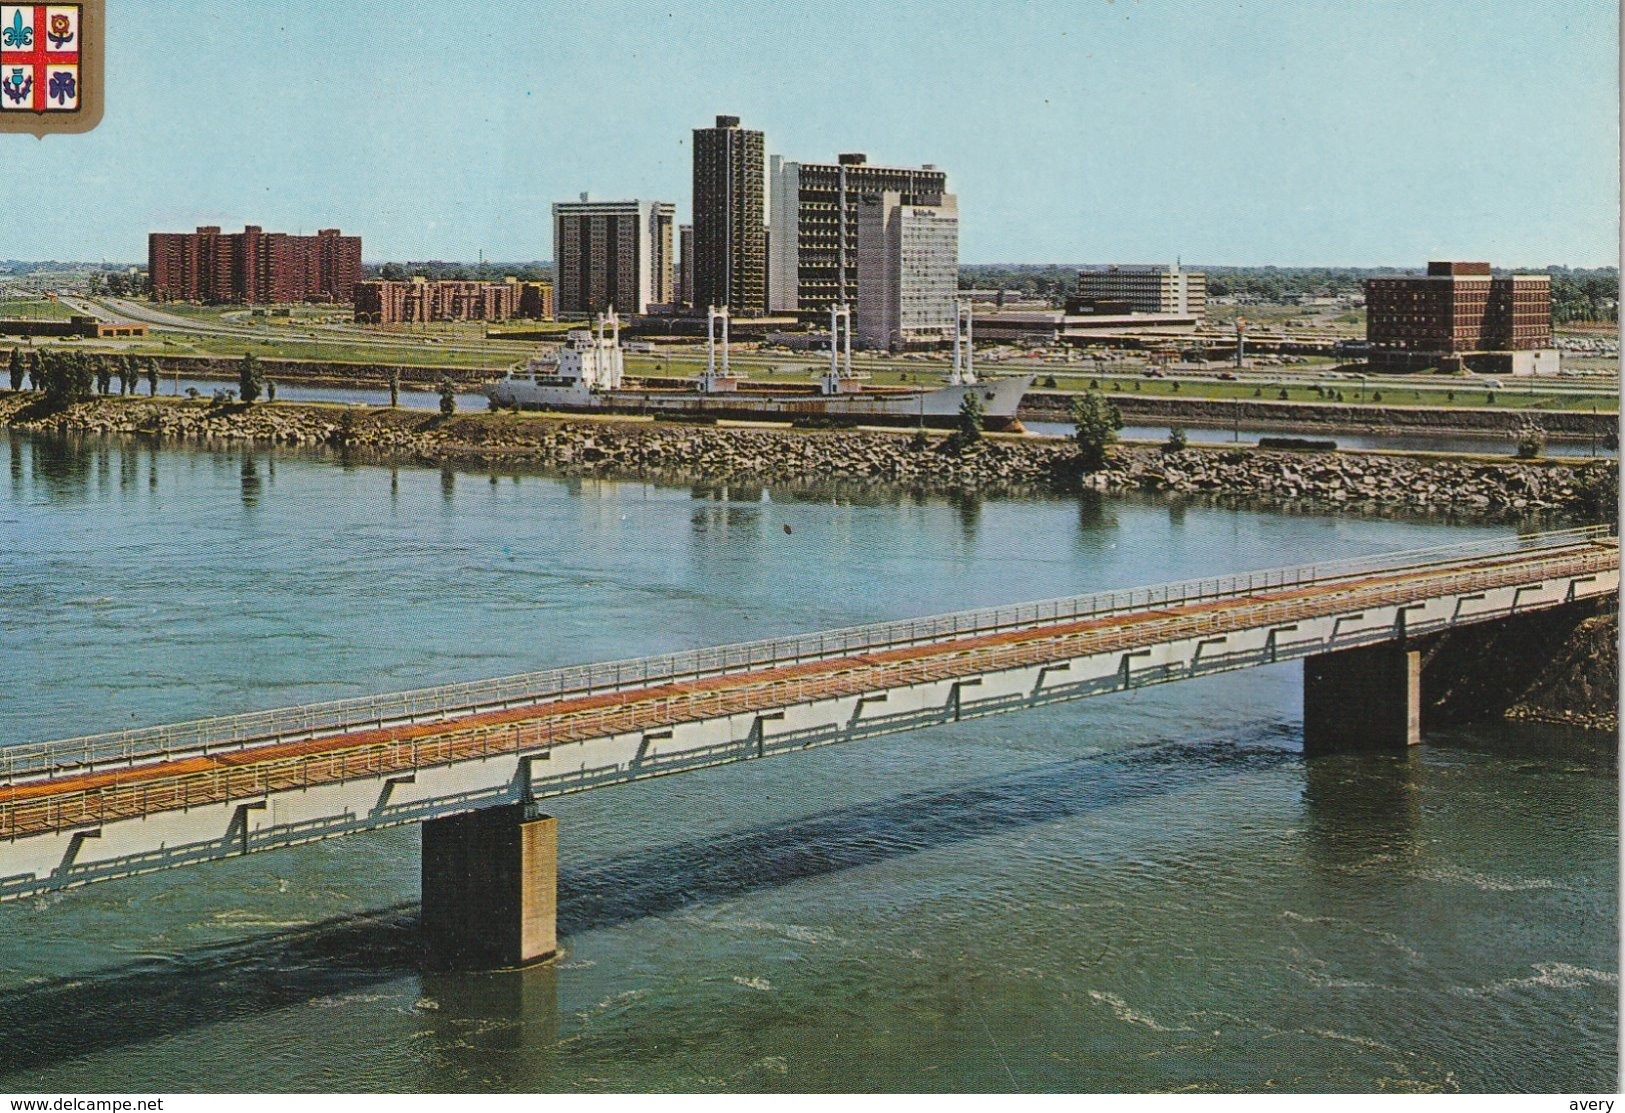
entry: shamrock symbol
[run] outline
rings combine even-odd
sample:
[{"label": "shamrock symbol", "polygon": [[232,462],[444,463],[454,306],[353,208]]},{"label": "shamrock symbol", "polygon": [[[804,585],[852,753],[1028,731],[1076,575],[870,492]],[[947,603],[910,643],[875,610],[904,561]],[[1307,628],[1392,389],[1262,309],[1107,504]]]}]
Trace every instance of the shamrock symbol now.
[{"label": "shamrock symbol", "polygon": [[48,83],[47,93],[50,98],[56,100],[58,104],[65,104],[67,100],[74,98],[76,93],[76,82],[73,74],[65,71],[59,71],[52,74]]}]

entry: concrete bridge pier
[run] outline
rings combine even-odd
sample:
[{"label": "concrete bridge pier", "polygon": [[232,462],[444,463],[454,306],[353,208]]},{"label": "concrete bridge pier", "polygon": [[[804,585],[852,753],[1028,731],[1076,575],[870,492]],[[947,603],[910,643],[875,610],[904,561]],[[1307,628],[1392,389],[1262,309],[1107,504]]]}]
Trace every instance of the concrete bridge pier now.
[{"label": "concrete bridge pier", "polygon": [[481,810],[427,821],[422,824],[421,923],[426,966],[435,970],[468,970],[514,968],[541,962],[556,956],[557,821],[522,804]]},{"label": "concrete bridge pier", "polygon": [[1421,653],[1406,643],[1397,641],[1309,656],[1304,661],[1304,749],[1306,754],[1380,750],[1402,751],[1420,743],[1421,695]]}]

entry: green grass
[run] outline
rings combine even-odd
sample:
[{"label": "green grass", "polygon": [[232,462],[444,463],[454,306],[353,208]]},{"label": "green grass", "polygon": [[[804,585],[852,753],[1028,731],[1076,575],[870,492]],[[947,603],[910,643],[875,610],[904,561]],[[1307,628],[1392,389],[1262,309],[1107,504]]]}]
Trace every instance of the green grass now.
[{"label": "green grass", "polygon": [[155,311],[173,316],[212,324],[221,323],[227,313],[238,312],[245,312],[244,307],[238,306],[223,306],[201,305],[178,302],[138,302],[148,306]]},{"label": "green grass", "polygon": [[498,371],[525,358],[531,348],[492,344],[486,351],[465,352],[418,345],[382,345],[267,337],[214,337],[170,334],[150,335],[147,341],[128,349],[139,354],[208,356],[239,359],[247,351],[262,357],[340,363],[377,364],[399,364],[405,366],[443,366]]},{"label": "green grass", "polygon": [[[1319,396],[1311,385],[1262,386],[1252,383],[1186,383],[1176,384],[1167,380],[1148,380],[1125,376],[1116,379],[1104,375],[1098,379],[1105,393],[1133,397],[1173,397],[1215,400],[1266,401],[1285,401],[1322,404],[1410,406],[1520,410],[1528,409],[1617,412],[1619,397],[1609,394],[1580,395],[1506,389],[1489,390],[1478,384],[1451,389],[1410,389],[1385,386],[1361,388],[1347,380],[1338,381]],[[1333,389],[1342,392],[1342,402],[1327,396]]]},{"label": "green grass", "polygon": [[0,319],[49,320],[66,320],[75,315],[75,311],[59,302],[46,299],[10,299],[0,298]]}]

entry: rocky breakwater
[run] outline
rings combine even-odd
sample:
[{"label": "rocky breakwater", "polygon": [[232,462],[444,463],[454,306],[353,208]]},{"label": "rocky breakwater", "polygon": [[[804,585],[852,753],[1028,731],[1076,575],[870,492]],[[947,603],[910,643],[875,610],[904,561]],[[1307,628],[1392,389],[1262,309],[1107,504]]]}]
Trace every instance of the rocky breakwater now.
[{"label": "rocky breakwater", "polygon": [[573,419],[531,414],[485,413],[446,417],[415,411],[313,404],[219,405],[170,399],[105,399],[50,409],[34,395],[0,393],[0,422],[26,429],[84,435],[134,434],[176,442],[323,445],[390,458],[494,467],[535,466],[576,474],[646,476],[736,482],[869,481],[930,490],[1160,492],[1222,500],[1261,499],[1335,507],[1516,516],[1544,511],[1589,521],[1612,513],[1617,497],[1617,464],[1611,461],[1575,465],[1561,461],[1490,461],[1390,454],[1192,448],[1173,453],[1146,446],[1115,446],[1103,471],[1084,473],[1072,442],[1051,438],[990,437],[965,446],[946,436],[847,430],[805,430]]},{"label": "rocky breakwater", "polygon": [[766,483],[805,480],[863,480],[937,489],[1057,488],[1066,485],[1072,451],[1050,442],[990,439],[963,450],[941,435],[924,438],[854,430],[802,430],[657,423],[550,420],[504,414],[452,419],[415,435],[402,428],[359,430],[358,447],[391,452],[408,451],[428,459],[499,465],[512,462],[535,462],[573,473],[640,475],[658,473],[695,479]]},{"label": "rocky breakwater", "polygon": [[1470,461],[1390,454],[1325,452],[1307,453],[1227,449],[1187,449],[1173,454],[1153,449],[1118,450],[1107,469],[1080,478],[1083,486],[1103,491],[1144,490],[1215,494],[1234,493],[1344,505],[1364,502],[1483,512],[1567,511],[1585,514],[1618,471],[1614,462],[1599,462],[1577,467],[1557,461]]},{"label": "rocky breakwater", "polygon": [[79,403],[64,407],[48,407],[26,395],[12,396],[0,403],[0,416],[8,425],[32,431],[79,435],[141,435],[165,441],[224,444],[243,441],[285,445],[317,445],[341,443],[344,432],[344,411],[334,406],[318,411],[309,408],[236,404],[214,405],[202,402],[167,400],[113,399]]}]

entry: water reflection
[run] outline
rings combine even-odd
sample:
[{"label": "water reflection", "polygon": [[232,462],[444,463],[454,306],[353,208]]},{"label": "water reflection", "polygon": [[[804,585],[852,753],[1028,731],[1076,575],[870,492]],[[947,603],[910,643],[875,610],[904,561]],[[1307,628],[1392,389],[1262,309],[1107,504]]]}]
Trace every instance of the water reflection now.
[{"label": "water reflection", "polygon": [[948,501],[955,510],[961,534],[964,540],[971,543],[975,542],[982,510],[982,496],[974,490],[967,489],[951,493]]},{"label": "water reflection", "polygon": [[481,1059],[480,1051],[523,1051],[530,1055],[545,1054],[559,1039],[558,971],[554,963],[525,969],[469,974],[427,974],[422,977],[420,1005],[428,1038],[442,1063],[432,1065],[420,1088],[428,1091],[445,1085],[444,1063],[466,1063],[471,1047]]},{"label": "water reflection", "polygon": [[252,509],[258,505],[261,491],[261,481],[253,453],[244,453],[240,467],[240,478],[241,498],[245,507]]},{"label": "water reflection", "polygon": [[1107,542],[1115,545],[1115,538],[1107,537],[1119,530],[1119,521],[1115,511],[1114,502],[1099,491],[1084,491],[1078,496],[1077,516],[1080,538],[1086,548],[1100,548]]},{"label": "water reflection", "polygon": [[1313,867],[1331,874],[1348,874],[1376,859],[1400,861],[1418,854],[1422,813],[1420,777],[1422,764],[1412,752],[1388,754],[1338,754],[1307,758],[1304,763],[1305,847]]}]

